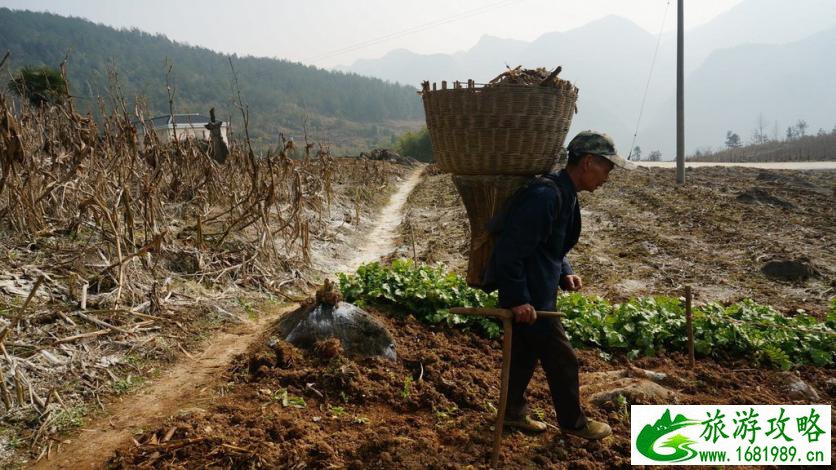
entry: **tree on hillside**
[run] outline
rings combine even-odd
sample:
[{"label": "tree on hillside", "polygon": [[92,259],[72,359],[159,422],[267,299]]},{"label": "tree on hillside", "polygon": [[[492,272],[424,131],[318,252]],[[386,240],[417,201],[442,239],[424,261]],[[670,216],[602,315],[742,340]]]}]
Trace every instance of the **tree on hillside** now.
[{"label": "tree on hillside", "polygon": [[647,162],[648,161],[654,162],[661,161],[662,155],[660,151],[656,150],[652,151],[651,151],[647,158]]},{"label": "tree on hillside", "polygon": [[711,155],[714,153],[712,147],[708,146],[704,146],[702,147],[698,147],[695,151],[693,155],[691,156],[692,158],[697,159],[707,156]]},{"label": "tree on hillside", "polygon": [[66,81],[59,70],[46,66],[40,67],[24,67],[14,74],[6,86],[10,91],[27,100],[34,106],[39,106],[43,104],[61,104],[68,98]]},{"label": "tree on hillside", "polygon": [[396,147],[397,152],[404,156],[409,156],[423,162],[433,162],[433,157],[431,143],[427,129],[425,128],[417,132],[409,131],[400,137],[397,142]]},{"label": "tree on hillside", "polygon": [[798,131],[792,126],[788,126],[786,130],[786,139],[787,141],[791,141],[795,139],[798,135],[797,133]]},{"label": "tree on hillside", "polygon": [[635,146],[633,150],[629,156],[629,160],[632,160],[637,161],[641,160],[642,151],[640,147],[641,146]]},{"label": "tree on hillside", "polygon": [[801,119],[799,119],[796,125],[797,131],[798,129],[798,135],[803,138],[806,134],[806,130],[808,127],[808,125],[805,120]]},{"label": "tree on hillside", "polygon": [[741,145],[740,138],[738,134],[733,132],[729,130],[727,132],[725,144],[727,148],[733,149],[734,148],[739,148]]}]

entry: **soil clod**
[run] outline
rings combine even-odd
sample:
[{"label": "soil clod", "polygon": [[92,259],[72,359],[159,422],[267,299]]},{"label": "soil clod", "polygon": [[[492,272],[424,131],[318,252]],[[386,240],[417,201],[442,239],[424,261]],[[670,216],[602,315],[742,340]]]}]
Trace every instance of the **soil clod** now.
[{"label": "soil clod", "polygon": [[798,260],[775,260],[767,262],[762,266],[761,270],[764,275],[769,278],[781,281],[792,282],[802,282],[816,275],[816,271],[807,259],[800,259]]},{"label": "soil clod", "polygon": [[769,205],[784,208],[794,208],[795,206],[791,203],[782,199],[772,195],[764,189],[755,187],[757,188],[751,188],[741,193],[737,196],[737,200],[743,203],[752,204],[758,204]]}]

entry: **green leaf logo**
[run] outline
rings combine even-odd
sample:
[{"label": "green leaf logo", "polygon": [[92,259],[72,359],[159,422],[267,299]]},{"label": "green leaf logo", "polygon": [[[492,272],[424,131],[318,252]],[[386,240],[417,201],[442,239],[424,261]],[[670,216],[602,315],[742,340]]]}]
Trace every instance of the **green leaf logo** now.
[{"label": "green leaf logo", "polygon": [[666,409],[661,418],[652,425],[645,425],[639,434],[636,441],[636,448],[641,454],[650,459],[662,462],[679,462],[691,459],[698,453],[689,446],[696,442],[680,434],[674,435],[660,445],[660,447],[673,449],[673,453],[659,453],[654,450],[655,443],[666,435],[683,427],[700,424],[699,420],[688,419],[682,415],[678,415],[672,420],[670,414],[670,410]]}]

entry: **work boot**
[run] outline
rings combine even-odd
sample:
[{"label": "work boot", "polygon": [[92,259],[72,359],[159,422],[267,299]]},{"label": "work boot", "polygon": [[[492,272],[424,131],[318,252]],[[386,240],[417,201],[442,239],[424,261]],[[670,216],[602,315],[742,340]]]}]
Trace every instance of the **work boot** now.
[{"label": "work boot", "polygon": [[590,440],[600,440],[612,434],[612,429],[608,424],[592,420],[587,420],[587,424],[583,427],[578,429],[572,429],[562,428],[562,432]]},{"label": "work boot", "polygon": [[547,428],[546,423],[532,418],[527,415],[515,418],[510,418],[506,417],[504,421],[504,426],[515,428],[528,433],[543,433]]}]

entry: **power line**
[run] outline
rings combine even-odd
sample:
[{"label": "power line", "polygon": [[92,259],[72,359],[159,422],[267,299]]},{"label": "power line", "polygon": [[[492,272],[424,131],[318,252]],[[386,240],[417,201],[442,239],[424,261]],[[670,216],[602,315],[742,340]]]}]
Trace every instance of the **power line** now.
[{"label": "power line", "polygon": [[313,56],[303,60],[303,62],[317,62],[321,60],[338,56],[397,38],[427,30],[439,26],[455,22],[485,13],[491,10],[505,7],[521,3],[527,0],[504,0],[469,10],[447,17],[435,20],[413,27],[378,37],[363,41],[323,54],[317,56]]},{"label": "power line", "polygon": [[651,65],[643,97],[641,103],[634,134],[628,156],[628,160],[631,158],[635,145],[647,97],[660,46],[666,20],[670,5],[670,0],[667,0],[662,22],[660,28],[654,53],[651,63]]}]

